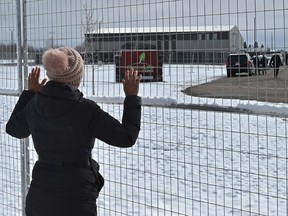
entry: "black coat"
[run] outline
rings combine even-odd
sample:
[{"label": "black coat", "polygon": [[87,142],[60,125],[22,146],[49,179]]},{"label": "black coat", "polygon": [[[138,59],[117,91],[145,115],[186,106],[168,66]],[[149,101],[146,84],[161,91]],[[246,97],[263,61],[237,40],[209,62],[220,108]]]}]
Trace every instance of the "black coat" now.
[{"label": "black coat", "polygon": [[270,64],[269,63],[270,67],[277,68],[279,68],[281,65],[281,59],[279,55],[277,54],[275,54],[271,57]]},{"label": "black coat", "polygon": [[[37,94],[30,91],[23,91],[18,101],[6,126],[6,132],[14,137],[21,138],[28,137],[31,133],[35,149],[41,160],[55,164],[60,164],[65,163],[72,164],[78,161],[87,161],[91,155],[92,148],[93,150],[95,138],[101,140],[110,145],[121,147],[130,147],[134,145],[138,136],[140,130],[141,110],[141,98],[137,96],[129,96],[125,97],[122,124],[117,120],[105,112],[94,102],[83,97],[83,94],[79,90],[67,85],[53,81],[49,81]],[[26,206],[27,216],[34,215],[38,216],[51,215],[71,216],[74,215],[92,216],[96,215],[96,199],[103,184],[101,180],[101,176],[98,172],[99,167],[96,162],[86,168],[58,166],[42,163],[38,161],[33,168],[32,181],[26,201]]]}]

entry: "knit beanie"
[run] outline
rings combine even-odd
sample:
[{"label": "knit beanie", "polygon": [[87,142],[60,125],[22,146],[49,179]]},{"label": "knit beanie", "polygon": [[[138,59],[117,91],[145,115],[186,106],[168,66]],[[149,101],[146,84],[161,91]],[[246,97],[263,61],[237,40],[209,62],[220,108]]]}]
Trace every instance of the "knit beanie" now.
[{"label": "knit beanie", "polygon": [[83,75],[84,70],[84,66],[83,61],[81,55],[77,51],[72,48],[68,47],[60,47],[62,48],[51,49],[47,50],[43,55],[42,59],[43,65],[46,71],[47,77],[51,80],[69,84],[78,88],[81,82]]}]

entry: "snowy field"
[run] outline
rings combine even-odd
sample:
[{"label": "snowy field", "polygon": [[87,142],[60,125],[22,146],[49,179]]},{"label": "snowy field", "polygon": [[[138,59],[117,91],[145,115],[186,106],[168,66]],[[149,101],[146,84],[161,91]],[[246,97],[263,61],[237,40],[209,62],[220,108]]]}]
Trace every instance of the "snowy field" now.
[{"label": "snowy field", "polygon": [[[99,215],[198,215],[288,215],[287,202],[287,122],[285,116],[288,112],[286,104],[273,104],[254,101],[247,101],[191,97],[184,94],[180,91],[192,85],[196,85],[223,77],[226,73],[224,66],[181,65],[164,65],[164,82],[156,83],[141,83],[140,94],[143,98],[143,105],[142,126],[138,141],[134,147],[127,149],[121,149],[109,146],[100,142],[95,145],[94,157],[100,164],[100,170],[106,180],[105,185],[97,202]],[[0,215],[21,215],[20,206],[21,182],[20,164],[19,160],[20,150],[18,141],[7,136],[4,131],[5,125],[17,98],[1,96],[1,115],[0,160],[1,164],[0,177]],[[84,82],[81,88],[86,96],[94,100],[105,110],[115,117],[121,119],[122,108],[121,104],[124,98],[121,83],[115,83],[114,65],[107,65],[95,66],[93,79],[91,66],[86,65]],[[237,107],[261,113],[253,115],[234,113],[211,112],[207,111],[169,108],[170,104],[205,104],[219,106]],[[17,89],[16,75],[17,71],[15,66],[0,66],[0,73],[1,89]],[[282,117],[261,115],[268,112],[281,113]],[[31,147],[31,167],[37,157]]]}]

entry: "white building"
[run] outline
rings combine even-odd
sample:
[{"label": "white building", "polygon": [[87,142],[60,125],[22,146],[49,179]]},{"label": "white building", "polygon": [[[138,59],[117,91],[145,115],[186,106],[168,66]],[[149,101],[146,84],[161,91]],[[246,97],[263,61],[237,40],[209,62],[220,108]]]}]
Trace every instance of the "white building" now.
[{"label": "white building", "polygon": [[243,49],[244,40],[238,28],[235,26],[209,26],[169,27],[150,27],[128,28],[103,28],[95,32],[85,34],[85,39],[86,45],[89,49],[94,51],[95,60],[106,61],[113,62],[114,56],[116,54],[122,49],[156,49],[162,51],[164,63],[217,63],[221,64],[224,63],[228,54]]}]

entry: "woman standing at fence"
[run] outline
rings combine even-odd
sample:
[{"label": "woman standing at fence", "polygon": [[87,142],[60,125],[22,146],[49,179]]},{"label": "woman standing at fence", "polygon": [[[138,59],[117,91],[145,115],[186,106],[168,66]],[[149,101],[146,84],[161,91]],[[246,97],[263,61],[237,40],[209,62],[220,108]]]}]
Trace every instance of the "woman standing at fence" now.
[{"label": "woman standing at fence", "polygon": [[28,78],[28,90],[23,91],[6,126],[6,132],[17,138],[27,138],[31,133],[35,149],[40,157],[33,168],[31,185],[26,200],[26,216],[97,216],[96,205],[96,200],[104,182],[99,172],[99,164],[91,158],[91,151],[94,146],[95,137],[111,145],[121,147],[132,147],[136,141],[140,129],[141,109],[141,98],[137,96],[141,77],[137,77],[137,71],[127,71],[123,83],[124,91],[126,95],[121,123],[105,112],[94,102],[83,97],[83,95],[78,89],[83,76],[84,67],[82,59],[79,53],[70,47],[63,47],[46,51],[43,56],[43,65],[46,70],[49,81],[44,80],[39,84],[40,68],[33,68]]}]

